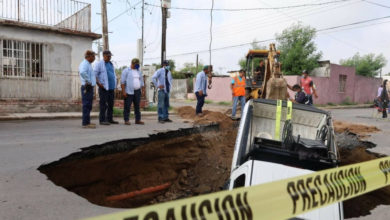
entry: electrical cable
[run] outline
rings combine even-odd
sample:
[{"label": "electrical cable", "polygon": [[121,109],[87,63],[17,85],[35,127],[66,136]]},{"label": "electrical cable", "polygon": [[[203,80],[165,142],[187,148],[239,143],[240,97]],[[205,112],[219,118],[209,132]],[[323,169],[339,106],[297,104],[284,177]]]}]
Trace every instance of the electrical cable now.
[{"label": "electrical cable", "polygon": [[[346,27],[356,25],[374,21],[390,18],[390,16],[385,16],[383,17],[382,17],[355,22],[347,24],[335,26],[327,28],[320,29],[316,31],[317,33],[320,32],[337,29],[342,27]],[[276,40],[275,38],[271,38],[273,39],[259,40],[250,42],[227,46],[216,48],[212,49],[212,51],[215,51],[227,49],[237,47],[249,45],[255,43],[262,43]],[[173,57],[187,55],[199,53],[209,52],[209,50],[198,50],[200,51],[189,52],[171,55],[167,56],[169,57]],[[157,59],[161,57],[154,57],[152,58],[144,58],[147,59]]]},{"label": "electrical cable", "polygon": [[386,8],[390,9],[390,6],[385,5],[370,1],[366,0],[361,0],[368,3],[374,5]]},{"label": "electrical cable", "polygon": [[[297,5],[285,6],[279,7],[259,8],[251,8],[231,9],[227,9],[219,8],[213,9],[216,11],[227,11],[231,12],[238,11],[249,11],[268,10],[287,9],[298,8],[303,7],[318,6],[331,4],[335,4],[337,3],[350,1],[352,0],[335,0],[337,1],[333,1],[318,3],[313,3]],[[176,7],[172,7],[169,9],[181,10],[200,11],[208,11],[211,9],[201,8],[190,8]],[[145,4],[154,7],[160,7],[160,6],[152,4],[146,2]]]}]

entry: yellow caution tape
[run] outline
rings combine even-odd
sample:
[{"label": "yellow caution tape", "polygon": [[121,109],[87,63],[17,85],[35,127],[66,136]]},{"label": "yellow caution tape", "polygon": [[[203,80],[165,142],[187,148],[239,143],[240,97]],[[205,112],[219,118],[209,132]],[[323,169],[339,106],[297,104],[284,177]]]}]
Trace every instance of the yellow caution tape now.
[{"label": "yellow caution tape", "polygon": [[92,220],[165,220],[181,219],[185,220],[196,219],[218,220],[225,219],[245,219],[250,220],[254,219],[258,220],[287,219],[334,203],[343,201],[377,189],[385,186],[390,185],[390,157],[387,157],[366,162],[315,172],[310,174],[254,186],[238,188],[230,191],[225,191],[174,201],[164,203],[112,214],[104,215],[99,217],[89,218]]},{"label": "yellow caution tape", "polygon": [[276,140],[280,140],[280,125],[281,121],[282,105],[282,100],[277,100],[276,112],[275,121],[275,130],[274,139]]},{"label": "yellow caution tape", "polygon": [[287,113],[286,120],[291,120],[292,118],[292,103],[293,102],[289,101],[287,103]]}]

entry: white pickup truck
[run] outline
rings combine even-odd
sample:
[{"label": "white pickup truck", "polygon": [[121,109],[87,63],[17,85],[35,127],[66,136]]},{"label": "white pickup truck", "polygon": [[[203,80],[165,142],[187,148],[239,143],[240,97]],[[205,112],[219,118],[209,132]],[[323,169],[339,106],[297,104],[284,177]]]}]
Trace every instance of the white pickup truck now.
[{"label": "white pickup truck", "polygon": [[[256,99],[248,101],[243,111],[236,141],[229,184],[229,189],[246,186],[250,186],[275,181],[306,174],[325,169],[332,168],[337,166],[337,146],[335,141],[332,120],[329,113],[311,106],[296,104],[292,104],[292,112],[290,121],[287,116],[287,102],[283,101],[281,106],[280,117],[277,116],[277,101],[273,100]],[[343,208],[342,203],[336,203],[298,216],[292,219],[339,220],[343,219]],[[280,129],[277,128],[277,123],[280,123]]]}]

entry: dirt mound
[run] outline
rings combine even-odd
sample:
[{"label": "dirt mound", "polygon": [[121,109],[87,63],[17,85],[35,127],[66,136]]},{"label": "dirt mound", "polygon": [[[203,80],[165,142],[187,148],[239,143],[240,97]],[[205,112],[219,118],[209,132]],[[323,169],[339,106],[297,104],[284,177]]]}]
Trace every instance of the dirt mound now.
[{"label": "dirt mound", "polygon": [[347,122],[339,121],[334,121],[334,128],[336,133],[350,132],[355,134],[363,136],[363,137],[369,133],[377,132],[381,130],[374,126],[369,126],[360,124],[356,124]]},{"label": "dirt mound", "polygon": [[229,117],[227,115],[220,112],[216,112],[205,110],[203,111],[203,115],[201,116],[197,116],[193,107],[188,106],[184,106],[177,109],[179,116],[185,119],[189,119],[193,121],[193,124],[198,124],[202,125],[206,124],[217,123],[219,124],[221,129],[226,130],[224,129],[229,129],[233,127],[234,121]]}]

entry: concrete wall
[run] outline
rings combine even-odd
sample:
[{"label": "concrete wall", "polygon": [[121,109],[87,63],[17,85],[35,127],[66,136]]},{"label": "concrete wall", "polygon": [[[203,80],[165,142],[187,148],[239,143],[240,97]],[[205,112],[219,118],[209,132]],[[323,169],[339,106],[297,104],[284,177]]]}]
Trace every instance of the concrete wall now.
[{"label": "concrete wall", "polygon": [[186,99],[187,97],[187,79],[174,79],[172,82],[172,88],[170,92],[170,97],[174,99]]},{"label": "concrete wall", "polygon": [[1,78],[0,83],[0,98],[40,99],[76,99],[80,98],[80,81],[78,75],[78,67],[80,63],[84,58],[84,54],[86,50],[91,49],[92,45],[92,39],[87,37],[60,34],[51,32],[25,29],[17,27],[1,26],[0,38],[5,39],[43,43],[44,74],[44,78]]}]

